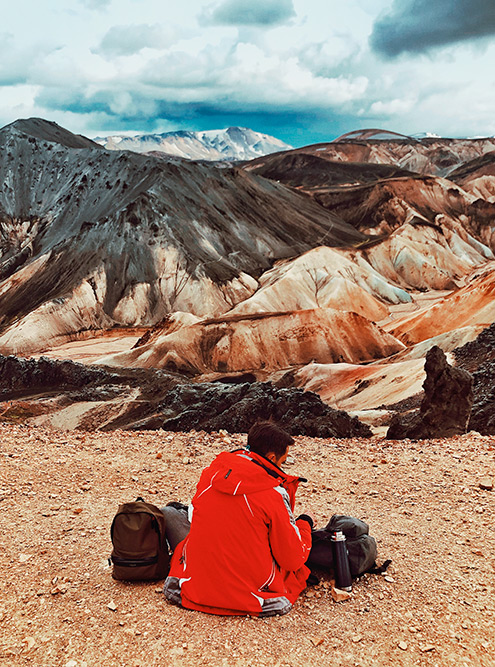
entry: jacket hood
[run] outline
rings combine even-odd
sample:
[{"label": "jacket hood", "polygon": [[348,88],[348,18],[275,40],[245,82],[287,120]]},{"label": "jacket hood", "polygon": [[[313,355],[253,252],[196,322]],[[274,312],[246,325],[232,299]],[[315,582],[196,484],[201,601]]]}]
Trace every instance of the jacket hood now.
[{"label": "jacket hood", "polygon": [[219,492],[231,495],[240,495],[254,493],[276,487],[280,485],[287,486],[297,485],[301,478],[286,474],[275,465],[263,457],[247,450],[240,450],[233,452],[223,452],[215,459],[210,467],[212,477],[211,486]]}]

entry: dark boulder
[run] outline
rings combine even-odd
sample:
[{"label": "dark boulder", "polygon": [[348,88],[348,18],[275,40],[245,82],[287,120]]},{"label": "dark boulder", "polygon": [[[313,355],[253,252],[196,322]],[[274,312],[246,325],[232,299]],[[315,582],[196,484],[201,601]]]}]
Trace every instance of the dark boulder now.
[{"label": "dark boulder", "polygon": [[449,437],[466,432],[473,402],[473,376],[464,369],[451,367],[448,363],[444,353],[438,346],[434,346],[427,352],[425,366],[426,378],[423,384],[424,394],[419,411],[402,415],[395,415],[387,432],[387,439],[416,439]]},{"label": "dark boulder", "polygon": [[[371,437],[370,428],[341,410],[336,410],[323,403],[317,394],[297,388],[281,389],[269,383],[250,383],[238,384],[205,383],[179,385],[170,390],[158,407],[162,415],[162,429],[176,431],[202,430],[210,432],[224,429],[232,433],[248,431],[252,424],[258,420],[273,419],[291,434],[325,438],[330,437],[342,438],[347,437]],[[142,423],[139,428],[149,428],[149,423]]]}]

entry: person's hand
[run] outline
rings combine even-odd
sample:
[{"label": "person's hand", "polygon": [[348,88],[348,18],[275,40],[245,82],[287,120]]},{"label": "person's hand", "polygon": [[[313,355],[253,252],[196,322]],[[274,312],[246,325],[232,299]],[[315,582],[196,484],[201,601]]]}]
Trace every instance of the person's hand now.
[{"label": "person's hand", "polygon": [[309,515],[305,514],[301,514],[301,515],[297,517],[296,521],[301,520],[303,520],[309,523],[311,530],[313,527],[313,520]]}]

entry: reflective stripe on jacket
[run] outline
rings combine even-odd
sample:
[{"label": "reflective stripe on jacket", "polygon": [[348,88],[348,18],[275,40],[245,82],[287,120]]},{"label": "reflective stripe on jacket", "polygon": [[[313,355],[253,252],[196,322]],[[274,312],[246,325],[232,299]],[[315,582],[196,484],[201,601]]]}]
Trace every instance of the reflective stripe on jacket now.
[{"label": "reflective stripe on jacket", "polygon": [[311,529],[306,521],[295,521],[293,514],[295,494],[300,478],[287,475],[262,456],[245,450],[221,453],[202,474],[193,501],[192,523],[189,535],[175,550],[165,591],[175,589],[169,598],[185,607],[211,613],[266,615],[270,613],[286,613],[305,586],[310,570],[304,565],[311,548]]}]

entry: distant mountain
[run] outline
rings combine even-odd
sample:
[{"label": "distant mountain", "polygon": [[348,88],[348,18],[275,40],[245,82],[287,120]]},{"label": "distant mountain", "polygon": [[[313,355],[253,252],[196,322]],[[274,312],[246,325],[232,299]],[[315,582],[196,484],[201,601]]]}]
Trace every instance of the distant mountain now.
[{"label": "distant mountain", "polygon": [[[339,246],[358,244],[367,237],[303,194],[235,167],[218,168],[215,164],[191,162],[180,158],[169,160],[133,153],[107,150],[52,123],[35,119],[16,122],[0,130],[0,349],[26,351],[55,338],[83,330],[120,325],[151,325],[176,310],[207,316],[220,314],[257,290],[256,278],[276,260],[291,257],[323,244]],[[8,342],[2,334],[13,326]]]},{"label": "distant mountain", "polygon": [[235,127],[230,127],[226,129],[197,132],[187,131],[181,131],[158,134],[135,135],[131,137],[119,135],[114,135],[106,137],[97,137],[94,141],[110,150],[128,150],[139,153],[162,153],[188,159],[217,161],[222,160],[248,160],[277,152],[291,149],[291,146],[271,136],[253,131],[247,128]]},{"label": "distant mountain", "polygon": [[98,144],[84,136],[74,134],[54,122],[39,118],[31,118],[27,119],[19,119],[1,129],[2,133],[9,133],[13,137],[17,136],[29,137],[43,141],[59,144],[67,148],[99,148]]},{"label": "distant mountain", "polygon": [[[456,169],[465,163],[480,157],[487,153],[495,150],[495,137],[490,137],[475,139],[458,139],[426,137],[421,140],[385,131],[371,130],[362,130],[348,133],[331,142],[315,144],[298,148],[280,157],[284,160],[294,154],[312,155],[328,161],[388,165],[420,174],[446,177]],[[273,157],[260,157],[248,169],[268,166],[273,161]]]},{"label": "distant mountain", "polygon": [[[192,133],[176,134],[175,156],[159,152],[163,137],[138,138],[147,154],[107,148],[45,120],[19,120],[0,130],[0,354],[42,353],[72,355],[82,354],[92,362],[151,370],[131,376],[132,384],[117,396],[112,385],[55,398],[45,361],[22,379],[22,412],[26,410],[28,394],[38,417],[52,410],[54,426],[99,428],[128,425],[152,414],[155,426],[170,425],[171,414],[154,410],[166,390],[184,374],[202,383],[222,380],[215,394],[224,406],[223,380],[272,382],[281,392],[298,387],[313,391],[341,410],[353,410],[380,432],[394,412],[419,404],[425,353],[435,344],[448,352],[472,339],[495,320],[495,139],[416,139],[372,129],[352,132],[333,142],[284,151],[231,165],[225,155],[235,146],[239,157],[244,143],[265,151],[262,141],[249,140],[241,129],[205,133],[210,149]],[[201,160],[186,160],[178,154],[196,141],[202,146]],[[276,404],[262,403],[267,416],[278,418]],[[140,395],[134,381],[139,376],[151,379]],[[89,338],[85,352],[74,352],[73,342]],[[12,359],[4,361],[4,377],[13,375]],[[156,376],[156,367],[174,372],[173,378]],[[487,396],[495,391],[491,375],[485,383]],[[211,414],[211,405],[205,393],[203,414]],[[255,389],[251,397],[254,412],[260,408]],[[55,378],[72,378],[65,366]],[[209,162],[214,150],[223,159]],[[181,406],[191,400],[187,388]]]}]

